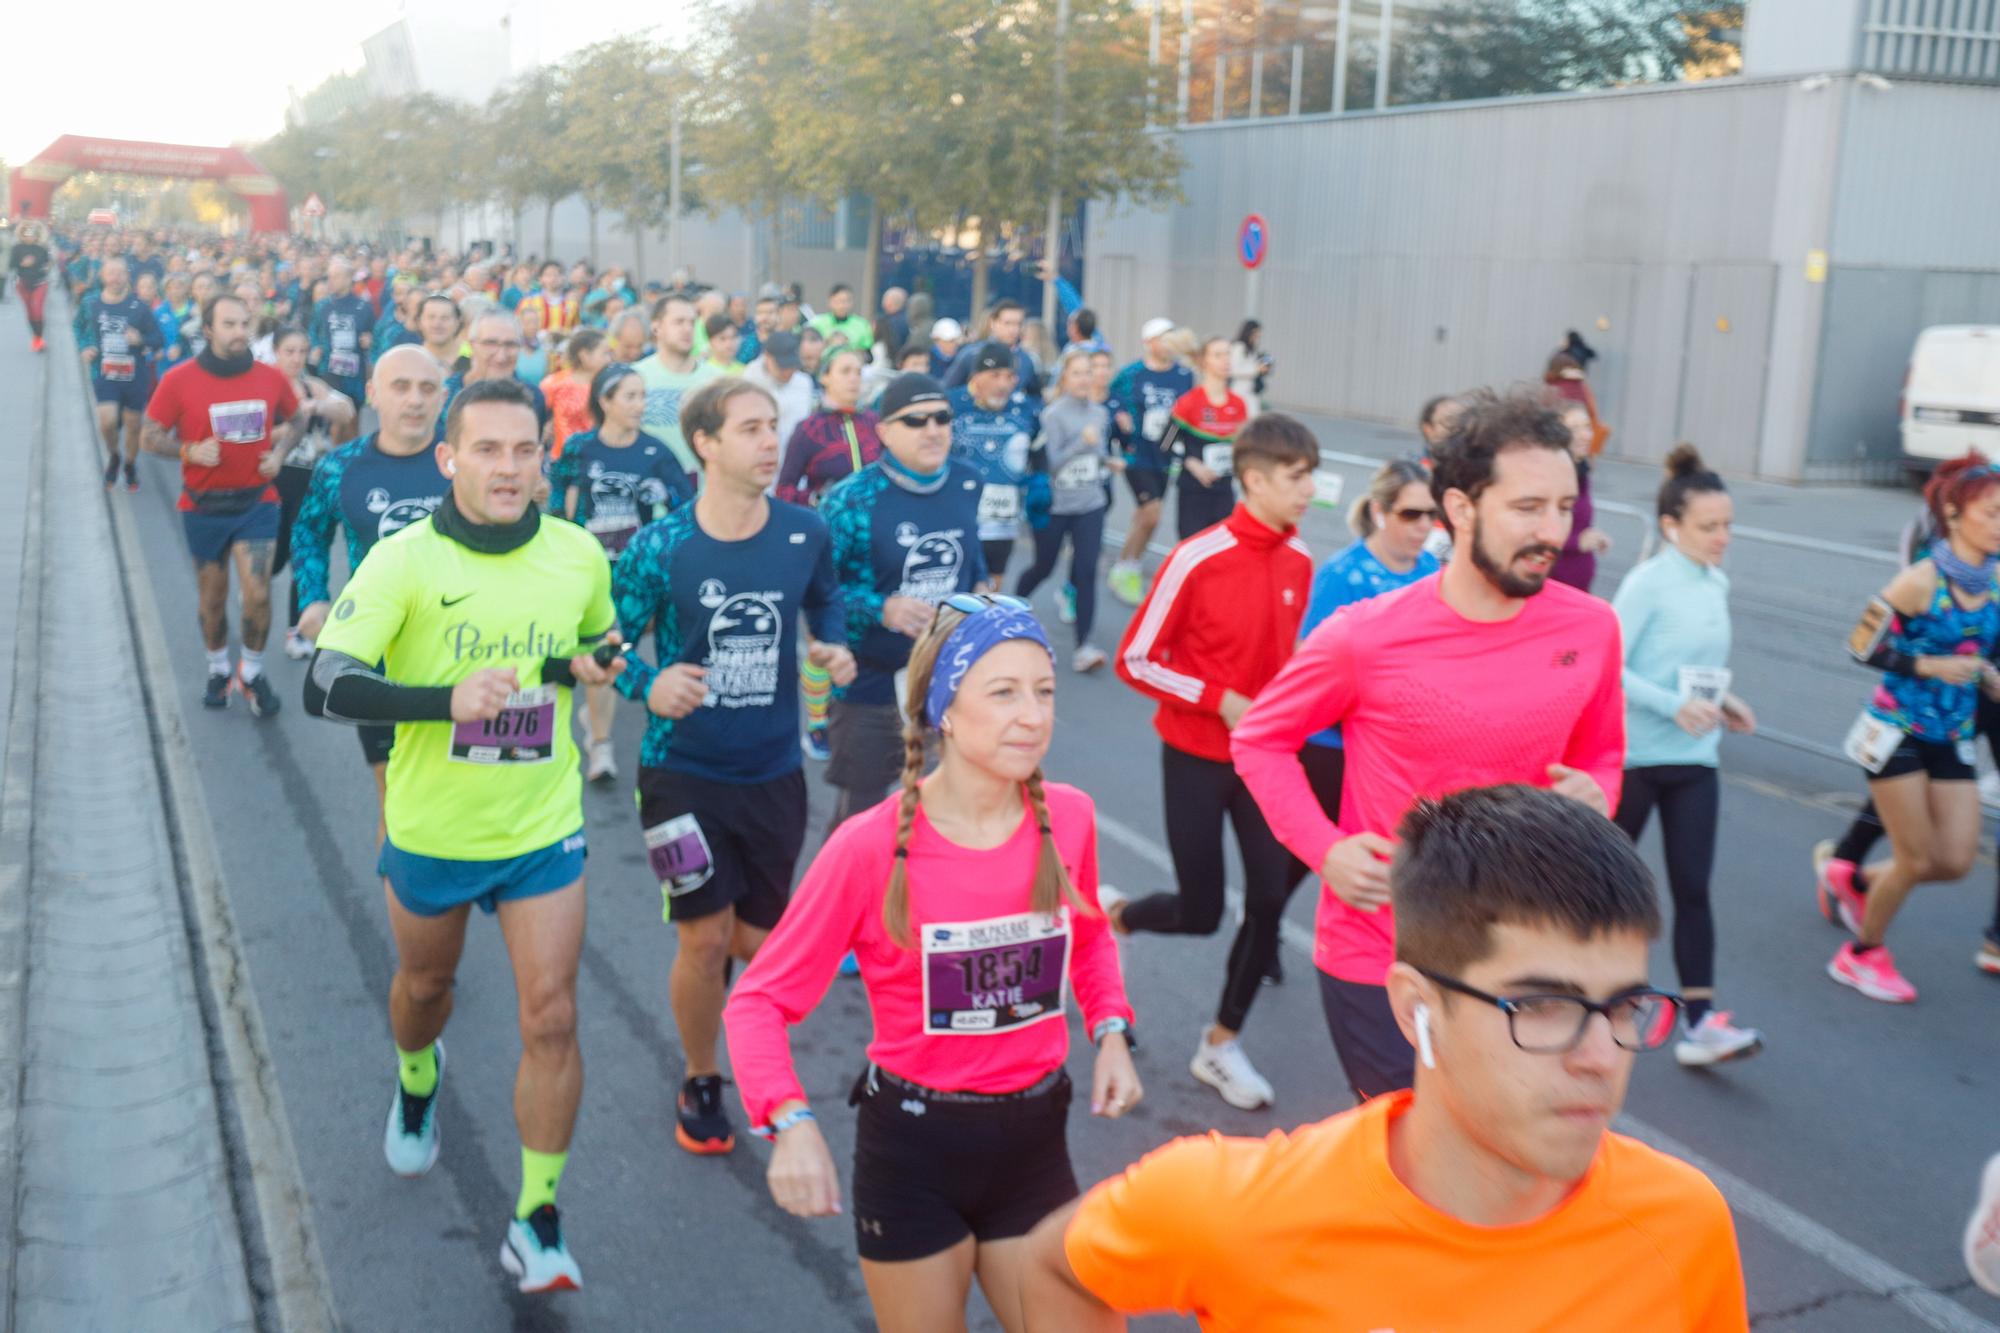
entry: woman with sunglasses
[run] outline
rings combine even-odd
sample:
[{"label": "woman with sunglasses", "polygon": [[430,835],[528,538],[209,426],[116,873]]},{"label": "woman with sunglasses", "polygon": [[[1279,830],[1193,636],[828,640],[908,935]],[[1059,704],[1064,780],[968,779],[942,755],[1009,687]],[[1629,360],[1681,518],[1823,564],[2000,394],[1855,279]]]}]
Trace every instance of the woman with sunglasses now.
[{"label": "woman with sunglasses", "polygon": [[[847,950],[857,954],[874,1024],[867,1065],[848,1098],[858,1109],[851,1203],[863,1276],[879,1327],[891,1333],[961,1328],[973,1275],[1008,1333],[1024,1328],[1017,1283],[1024,1235],[1079,1194],[1066,1143],[1070,988],[1096,1047],[1091,1113],[1113,1119],[1132,1109],[1143,1093],[1130,1054],[1131,1019],[1115,945],[1098,904],[1093,802],[1079,789],[1044,783],[1041,768],[1055,725],[1053,651],[1039,623],[1018,599],[956,594],[948,597],[909,655],[901,792],[846,822],[828,841],[730,998],[724,1017],[737,1080],[751,1123],[776,1144],[767,1176],[775,1202],[799,1218],[843,1212],[837,1170],[793,1066],[787,1033],[816,1007]],[[923,775],[927,746],[940,756],[936,769]]]},{"label": "woman with sunglasses", "polygon": [[[594,428],[570,437],[561,457],[548,464],[551,511],[584,527],[599,539],[608,559],[615,561],[641,527],[694,499],[695,486],[667,444],[640,428],[646,405],[645,383],[631,366],[622,363],[604,366],[592,380],[587,407]],[[610,736],[615,704],[609,684],[585,687],[590,734],[587,775],[590,781],[610,781],[618,775]]]}]

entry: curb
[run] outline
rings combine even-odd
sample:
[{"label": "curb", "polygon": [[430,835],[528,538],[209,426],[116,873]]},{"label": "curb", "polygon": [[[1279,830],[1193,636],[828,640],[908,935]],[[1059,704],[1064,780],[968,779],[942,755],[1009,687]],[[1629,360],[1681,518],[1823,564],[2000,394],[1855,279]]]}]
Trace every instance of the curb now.
[{"label": "curb", "polygon": [[[108,491],[101,493],[108,512],[141,689],[151,727],[162,804],[192,947],[201,965],[195,980],[210,1031],[212,1076],[226,1108],[222,1133],[234,1159],[231,1172],[251,1261],[250,1277],[261,1326],[290,1333],[329,1333],[338,1326],[305,1186],[248,966],[231,910],[210,819],[173,677],[166,638],[129,510]],[[50,356],[58,354],[58,338],[51,336]],[[61,321],[50,318],[52,336]]]}]

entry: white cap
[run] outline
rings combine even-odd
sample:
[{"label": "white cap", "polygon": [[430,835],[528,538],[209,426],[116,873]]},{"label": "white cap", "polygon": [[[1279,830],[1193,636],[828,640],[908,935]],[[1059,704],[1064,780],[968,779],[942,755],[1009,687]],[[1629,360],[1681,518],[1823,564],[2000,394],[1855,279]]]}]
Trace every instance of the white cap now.
[{"label": "white cap", "polygon": [[1175,326],[1172,320],[1162,317],[1156,317],[1146,322],[1143,326],[1141,332],[1141,341],[1148,341],[1171,332]]},{"label": "white cap", "polygon": [[949,318],[935,320],[932,327],[932,338],[937,341],[951,341],[963,339],[963,329],[959,322]]}]

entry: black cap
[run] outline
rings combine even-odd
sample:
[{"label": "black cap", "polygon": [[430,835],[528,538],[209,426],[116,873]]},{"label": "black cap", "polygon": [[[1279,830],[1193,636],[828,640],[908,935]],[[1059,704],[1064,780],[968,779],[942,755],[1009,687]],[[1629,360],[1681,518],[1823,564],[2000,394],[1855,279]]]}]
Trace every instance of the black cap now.
[{"label": "black cap", "polygon": [[970,373],[975,374],[996,369],[1017,370],[1013,349],[1000,342],[990,340],[980,344],[975,352]]},{"label": "black cap", "polygon": [[774,363],[781,368],[795,370],[801,367],[800,346],[798,337],[793,332],[775,331],[763,340],[762,350],[771,357]]},{"label": "black cap", "polygon": [[933,376],[915,371],[901,374],[891,380],[884,390],[877,408],[880,418],[885,420],[897,415],[912,405],[929,402],[946,402],[948,397],[944,388]]}]

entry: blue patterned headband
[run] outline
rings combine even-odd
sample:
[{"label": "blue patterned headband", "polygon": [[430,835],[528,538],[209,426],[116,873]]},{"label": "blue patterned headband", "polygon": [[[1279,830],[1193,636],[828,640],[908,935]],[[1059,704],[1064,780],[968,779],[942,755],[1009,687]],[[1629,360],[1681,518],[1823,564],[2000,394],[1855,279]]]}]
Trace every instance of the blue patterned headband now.
[{"label": "blue patterned headband", "polygon": [[[1054,651],[1040,622],[1024,604],[1010,598],[1003,600],[983,600],[977,610],[967,611],[963,620],[951,631],[938,655],[927,692],[925,711],[928,726],[938,728],[972,666],[995,646],[1011,640],[1029,640],[1039,644],[1054,658]],[[946,603],[963,610],[956,597]]]}]

